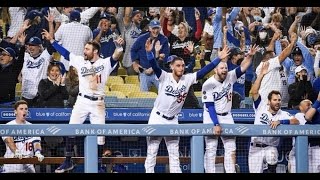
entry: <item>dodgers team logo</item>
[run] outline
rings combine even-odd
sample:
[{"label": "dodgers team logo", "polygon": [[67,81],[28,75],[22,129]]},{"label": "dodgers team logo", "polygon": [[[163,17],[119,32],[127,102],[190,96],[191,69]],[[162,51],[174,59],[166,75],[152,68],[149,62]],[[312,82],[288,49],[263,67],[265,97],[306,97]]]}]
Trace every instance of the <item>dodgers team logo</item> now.
[{"label": "dodgers team logo", "polygon": [[184,101],[187,95],[187,92],[185,92],[187,88],[186,87],[184,84],[179,90],[178,87],[175,91],[174,88],[170,85],[168,85],[168,87],[167,85],[165,89],[165,93],[168,97],[169,96],[177,97],[177,102],[180,103]]}]

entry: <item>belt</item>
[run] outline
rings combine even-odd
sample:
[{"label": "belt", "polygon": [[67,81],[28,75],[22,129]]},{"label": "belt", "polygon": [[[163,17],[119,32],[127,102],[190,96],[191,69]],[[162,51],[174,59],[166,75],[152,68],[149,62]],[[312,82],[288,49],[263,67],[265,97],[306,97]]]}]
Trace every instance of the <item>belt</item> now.
[{"label": "belt", "polygon": [[161,113],[158,111],[155,113],[162,117],[166,119],[169,120],[171,120],[175,118],[175,116],[169,117],[162,114],[163,115],[161,116]]},{"label": "belt", "polygon": [[269,145],[258,143],[253,143],[251,142],[250,144],[251,146],[264,148],[269,146]]},{"label": "belt", "polygon": [[217,115],[221,116],[225,116],[229,113],[227,112],[223,113],[216,113]]},{"label": "belt", "polygon": [[78,95],[88,99],[92,101],[103,100],[104,100],[104,97],[97,97],[85,95],[81,94],[83,93],[78,93],[80,94]]}]

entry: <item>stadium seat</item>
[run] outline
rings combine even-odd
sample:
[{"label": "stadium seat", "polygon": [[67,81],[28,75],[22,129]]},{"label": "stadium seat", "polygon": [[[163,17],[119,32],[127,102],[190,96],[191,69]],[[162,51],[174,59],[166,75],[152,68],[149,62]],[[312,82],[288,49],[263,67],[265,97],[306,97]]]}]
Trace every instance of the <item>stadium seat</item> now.
[{"label": "stadium seat", "polygon": [[111,85],[116,84],[124,84],[124,81],[122,77],[118,76],[109,76],[107,82],[107,84],[106,85],[110,87]]},{"label": "stadium seat", "polygon": [[201,99],[202,95],[202,92],[200,91],[195,91],[194,93],[196,97],[200,97]]},{"label": "stadium seat", "polygon": [[16,83],[16,92],[15,90],[16,93],[15,94],[16,100],[20,100],[21,98],[22,87],[22,83]]},{"label": "stadium seat", "polygon": [[158,90],[157,89],[153,84],[150,88],[149,92],[153,92],[158,94]]},{"label": "stadium seat", "polygon": [[119,98],[126,98],[126,96],[123,92],[117,91],[110,91],[106,92],[106,95],[107,97],[112,96]]},{"label": "stadium seat", "polygon": [[126,76],[125,79],[125,83],[128,84],[134,84],[139,85],[140,82],[139,79],[138,75],[129,75],[131,76]]},{"label": "stadium seat", "polygon": [[109,91],[110,91],[110,90],[109,86],[105,85],[105,93]]},{"label": "stadium seat", "polygon": [[124,93],[127,97],[129,93],[132,92],[140,92],[140,87],[134,84],[113,84],[113,86],[112,84],[110,88],[112,92],[113,91],[119,91],[123,93]]},{"label": "stadium seat", "polygon": [[131,92],[128,94],[128,98],[156,98],[157,96],[157,94],[153,92]]}]

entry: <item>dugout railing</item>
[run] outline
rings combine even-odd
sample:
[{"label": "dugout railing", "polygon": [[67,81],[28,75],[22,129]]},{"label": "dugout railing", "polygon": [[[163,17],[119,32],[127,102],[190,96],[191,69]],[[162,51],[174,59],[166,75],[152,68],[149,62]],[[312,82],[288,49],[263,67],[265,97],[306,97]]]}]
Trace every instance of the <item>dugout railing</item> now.
[{"label": "dugout railing", "polygon": [[[0,125],[0,136],[81,136],[85,136],[84,149],[84,169],[86,173],[94,173],[98,172],[97,140],[96,136],[179,136],[191,136],[190,144],[191,148],[190,160],[191,162],[191,173],[204,173],[204,164],[203,160],[204,152],[204,135],[213,135],[213,129],[211,124],[191,124],[169,125],[127,124],[111,124],[103,125],[83,124],[79,125],[69,124],[48,124],[18,125],[4,125]],[[280,125],[277,129],[273,130],[268,126],[247,124],[236,124],[232,125],[228,124],[222,124],[222,136],[234,136],[238,137],[251,136],[277,136],[281,137],[292,136],[296,136],[296,158],[297,172],[304,173],[308,173],[308,136],[320,136],[320,125],[306,125],[302,126],[286,125]]]}]

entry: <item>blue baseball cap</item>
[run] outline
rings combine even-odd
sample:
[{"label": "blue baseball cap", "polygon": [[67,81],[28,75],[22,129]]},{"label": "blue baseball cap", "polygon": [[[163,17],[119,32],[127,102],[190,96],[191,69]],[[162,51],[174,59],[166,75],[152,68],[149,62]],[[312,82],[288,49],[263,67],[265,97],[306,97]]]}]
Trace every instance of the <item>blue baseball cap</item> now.
[{"label": "blue baseball cap", "polygon": [[70,21],[78,21],[79,22],[81,18],[80,13],[79,11],[75,10],[74,10],[70,12]]},{"label": "blue baseball cap", "polygon": [[216,14],[216,9],[214,8],[209,8],[207,12],[207,15],[210,16],[213,14]]},{"label": "blue baseball cap", "polygon": [[9,54],[11,57],[15,58],[16,56],[16,54],[14,50],[10,47],[2,48],[1,46],[0,49],[1,51],[7,53],[5,54]]},{"label": "blue baseball cap", "polygon": [[111,19],[111,18],[110,14],[106,13],[103,13],[102,15],[101,13],[100,20],[102,19],[106,19],[110,21]]},{"label": "blue baseball cap", "polygon": [[42,41],[39,37],[35,36],[33,37],[31,37],[27,43],[29,45],[33,45],[37,46],[42,45]]},{"label": "blue baseball cap", "polygon": [[268,30],[263,26],[258,26],[258,29],[257,29],[259,32],[263,30]]},{"label": "blue baseball cap", "polygon": [[154,28],[160,28],[161,27],[160,22],[159,20],[154,20],[156,19],[152,20],[149,24],[149,27]]},{"label": "blue baseball cap", "polygon": [[40,16],[41,18],[42,14],[42,13],[36,10],[32,10],[28,13],[27,14],[25,19],[28,19],[33,20],[35,17]]}]

